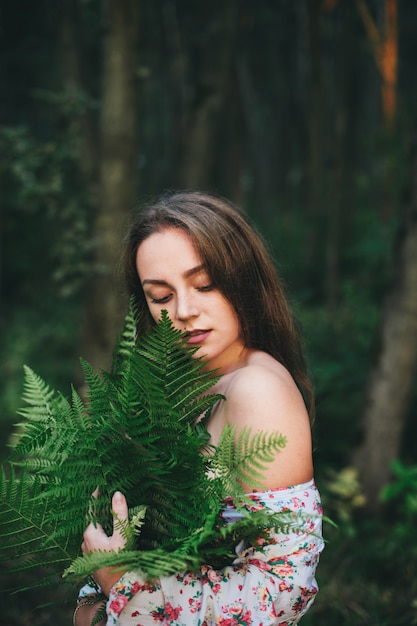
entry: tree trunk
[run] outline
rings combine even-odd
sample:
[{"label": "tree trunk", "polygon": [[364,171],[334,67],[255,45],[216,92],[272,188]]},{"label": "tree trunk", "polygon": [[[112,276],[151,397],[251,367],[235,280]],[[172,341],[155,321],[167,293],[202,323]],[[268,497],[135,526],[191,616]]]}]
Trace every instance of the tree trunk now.
[{"label": "tree trunk", "polygon": [[385,303],[380,334],[380,349],[377,362],[369,381],[366,406],[363,417],[364,429],[364,441],[354,455],[354,462],[360,472],[367,501],[367,507],[370,512],[378,512],[381,505],[378,498],[381,489],[390,479],[390,464],[399,454],[407,408],[411,392],[417,357],[417,153],[413,157],[409,203],[406,212],[398,256],[393,277],[393,282]]},{"label": "tree trunk", "polygon": [[195,72],[196,79],[193,86],[193,96],[191,106],[185,118],[183,154],[180,178],[181,184],[186,187],[199,187],[207,188],[210,182],[217,136],[218,122],[223,106],[227,84],[231,68],[232,53],[234,45],[236,28],[236,8],[234,0],[229,0],[227,4],[219,3],[219,9],[210,14],[211,21],[206,24],[206,32],[199,44],[197,57],[200,57],[200,63]]},{"label": "tree trunk", "polygon": [[326,143],[323,120],[324,112],[324,102],[322,82],[320,28],[320,13],[321,9],[320,0],[308,0],[307,4],[308,10],[310,66],[309,89],[308,120],[308,151],[307,174],[307,207],[310,218],[310,225],[305,250],[305,266],[311,274],[318,266],[317,258],[319,245],[319,233],[317,218],[322,210],[323,198],[323,183],[324,179],[323,166],[324,159],[323,150]]},{"label": "tree trunk", "polygon": [[273,165],[271,161],[271,155],[267,145],[269,138],[266,134],[270,129],[264,126],[257,113],[261,110],[261,102],[255,86],[252,73],[248,63],[247,56],[243,51],[237,63],[237,74],[239,93],[246,132],[247,150],[249,154],[247,158],[250,174],[253,179],[253,188],[257,203],[259,215],[267,222],[271,217],[268,211],[271,199],[271,181],[273,174]]},{"label": "tree trunk", "polygon": [[60,47],[63,83],[65,92],[70,105],[70,113],[69,126],[74,138],[77,142],[76,150],[79,156],[80,168],[91,192],[94,188],[97,176],[97,144],[92,111],[87,109],[81,110],[79,106],[80,97],[85,91],[85,78],[83,68],[83,44],[81,34],[81,26],[79,0],[62,0],[60,7]]},{"label": "tree trunk", "polygon": [[99,202],[94,227],[94,254],[93,271],[88,284],[86,293],[82,353],[94,367],[106,368],[110,362],[112,351],[126,307],[123,291],[117,277],[117,269],[121,251],[121,244],[127,222],[127,216],[134,206],[135,194],[135,157],[137,149],[137,105],[136,82],[138,28],[138,0],[110,0],[107,4],[106,28],[104,45],[103,84],[101,119],[101,149]]},{"label": "tree trunk", "polygon": [[[371,44],[375,62],[381,77],[381,105],[385,131],[388,136],[394,131],[397,103],[397,96],[398,49],[397,0],[385,0],[378,8],[383,14],[384,28],[378,29],[364,0],[356,0],[356,5]],[[382,193],[381,203],[382,209],[382,218],[387,219],[392,217],[394,204],[392,191],[395,183],[394,179],[395,175],[392,166],[392,159],[386,159],[384,165],[383,183],[381,187]]]},{"label": "tree trunk", "polygon": [[325,265],[324,288],[326,306],[332,320],[340,295],[340,255],[342,248],[342,242],[343,232],[346,225],[346,215],[350,207],[348,196],[349,180],[350,176],[349,167],[349,141],[352,134],[349,96],[353,89],[354,58],[352,14],[352,7],[348,4],[343,4],[340,8],[342,13],[339,23],[339,43],[337,51],[338,55],[336,70],[337,74],[334,78],[334,82],[338,96],[336,100],[334,130],[334,137],[329,148],[333,169],[327,174],[330,181],[330,192],[327,196],[327,225],[325,255]]},{"label": "tree trunk", "polygon": [[396,111],[396,93],[397,77],[398,55],[398,36],[397,15],[398,11],[397,0],[384,0],[384,28],[382,32],[379,31],[364,0],[356,0],[356,4],[364,25],[368,38],[372,45],[375,61],[381,76],[381,87],[382,109],[385,127],[387,131],[392,131],[394,123]]}]

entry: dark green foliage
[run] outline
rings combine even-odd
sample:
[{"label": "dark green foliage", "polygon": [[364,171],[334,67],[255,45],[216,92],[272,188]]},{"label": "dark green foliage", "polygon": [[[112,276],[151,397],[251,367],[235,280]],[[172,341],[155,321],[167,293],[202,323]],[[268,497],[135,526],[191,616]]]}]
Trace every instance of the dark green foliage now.
[{"label": "dark green foliage", "polygon": [[[4,254],[13,258],[2,287],[12,303],[30,300],[36,289],[35,284],[39,279],[49,277],[43,289],[67,299],[76,297],[82,288],[85,276],[92,269],[88,259],[92,202],[88,198],[82,185],[75,139],[68,134],[57,136],[48,141],[41,141],[25,126],[8,127],[0,125],[0,176],[2,181],[3,195],[2,199],[5,216],[2,226]],[[31,246],[24,246],[21,242],[31,240]]]},{"label": "dark green foliage", "polygon": [[[1,476],[0,532],[2,539],[1,560],[19,559],[15,569],[30,569],[48,563],[54,573],[67,572],[81,579],[104,565],[138,568],[152,577],[198,566],[204,562],[220,566],[233,559],[233,546],[242,538],[253,539],[262,532],[262,527],[279,526],[284,530],[297,521],[286,515],[269,516],[266,512],[246,513],[245,498],[241,498],[242,521],[226,526],[220,515],[226,495],[241,497],[240,481],[256,486],[266,465],[286,443],[282,435],[259,433],[253,437],[245,429],[237,437],[234,429],[226,428],[216,450],[209,445],[204,422],[213,405],[224,397],[207,392],[219,378],[204,369],[204,361],[194,356],[196,348],[189,348],[165,313],[156,328],[136,345],[136,320],[132,310],[127,319],[111,372],[97,375],[85,361],[83,367],[89,389],[86,407],[74,389],[70,401],[50,389],[42,379],[26,367],[24,398],[28,406],[19,412],[26,420],[19,425],[22,433]],[[115,490],[122,490],[131,506],[129,523],[118,521],[127,540],[126,550],[116,553],[96,553],[77,558],[85,523],[94,516],[110,533],[114,521],[108,510],[111,496]],[[15,467],[23,469],[18,477]],[[91,496],[97,490],[97,499]]]},{"label": "dark green foliage", "polygon": [[415,530],[417,519],[417,469],[415,465],[408,466],[396,460],[392,465],[393,481],[381,492],[381,497],[387,504],[386,509],[376,517],[370,517],[360,505],[361,491],[354,467],[348,468],[320,483],[324,512],[337,523],[337,527],[326,526],[327,545],[322,555],[317,573],[320,592],[311,610],[302,621],[303,626],[314,626],[319,623],[329,626],[407,626],[416,623],[417,615],[417,551],[415,537]]},{"label": "dark green foliage", "polygon": [[[18,480],[15,475],[12,466],[7,479],[3,467],[0,471],[0,495],[1,499],[0,524],[2,531],[1,545],[2,561],[6,555],[10,558],[26,557],[18,563],[18,571],[46,568],[44,574],[36,580],[36,585],[40,586],[51,581],[51,577],[62,569],[74,553],[66,542],[52,538],[57,525],[48,520],[49,507],[54,505],[49,498],[42,498],[42,486],[40,480],[23,472]],[[46,549],[49,557],[45,559]]]}]

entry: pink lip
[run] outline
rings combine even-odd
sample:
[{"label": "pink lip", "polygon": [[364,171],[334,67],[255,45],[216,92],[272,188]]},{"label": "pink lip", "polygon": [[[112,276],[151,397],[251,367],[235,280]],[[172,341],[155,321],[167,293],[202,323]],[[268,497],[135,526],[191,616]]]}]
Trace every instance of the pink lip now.
[{"label": "pink lip", "polygon": [[211,331],[209,330],[196,330],[188,333],[187,332],[188,339],[188,343],[192,345],[195,344],[199,344],[203,342],[209,335]]}]

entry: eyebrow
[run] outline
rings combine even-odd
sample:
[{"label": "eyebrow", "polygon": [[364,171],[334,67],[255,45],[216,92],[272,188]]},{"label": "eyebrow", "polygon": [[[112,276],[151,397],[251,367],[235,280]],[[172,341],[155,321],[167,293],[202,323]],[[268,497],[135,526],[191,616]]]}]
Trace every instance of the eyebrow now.
[{"label": "eyebrow", "polygon": [[[197,266],[188,270],[183,274],[184,278],[189,278],[201,272],[206,270],[206,266],[203,264],[201,264]],[[164,280],[154,279],[147,279],[143,280],[142,285],[149,284],[161,285],[165,285],[169,284],[168,282]]]}]

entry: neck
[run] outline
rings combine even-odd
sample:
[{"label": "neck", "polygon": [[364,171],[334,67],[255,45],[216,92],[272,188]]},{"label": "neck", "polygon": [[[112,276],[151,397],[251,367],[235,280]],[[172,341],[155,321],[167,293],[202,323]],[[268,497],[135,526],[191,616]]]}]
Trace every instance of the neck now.
[{"label": "neck", "polygon": [[246,366],[250,350],[243,346],[237,349],[235,348],[232,354],[227,355],[227,360],[224,356],[220,359],[214,359],[208,362],[205,366],[204,370],[215,370],[216,375],[224,376],[242,368]]}]

